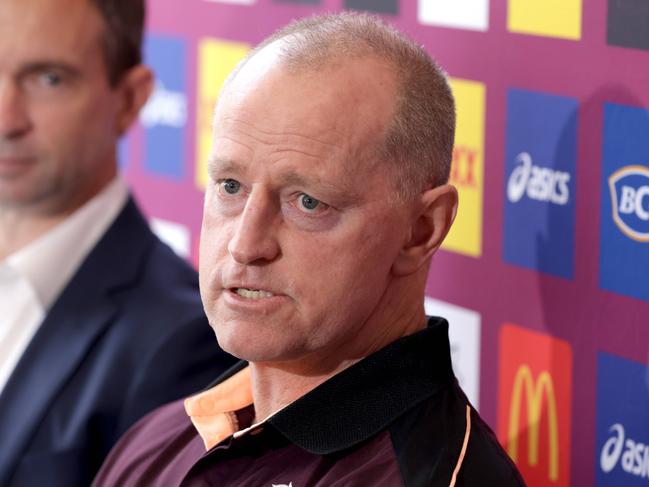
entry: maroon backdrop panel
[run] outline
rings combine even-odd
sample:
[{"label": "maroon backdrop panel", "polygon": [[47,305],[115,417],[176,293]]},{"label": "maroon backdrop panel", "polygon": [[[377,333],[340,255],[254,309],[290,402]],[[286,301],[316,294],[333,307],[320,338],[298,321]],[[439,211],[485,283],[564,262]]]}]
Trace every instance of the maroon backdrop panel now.
[{"label": "maroon backdrop panel", "polygon": [[458,126],[452,181],[460,190],[461,206],[456,228],[433,261],[427,288],[426,310],[450,318],[453,358],[459,380],[532,485],[647,485],[649,474],[649,114],[649,3],[641,0],[255,0],[158,0],[150,2],[145,59],[157,72],[156,93],[120,147],[121,168],[156,229],[180,253],[196,264],[212,108],[224,77],[249,48],[294,18],[348,8],[375,12],[417,40],[448,71],[458,104]]}]

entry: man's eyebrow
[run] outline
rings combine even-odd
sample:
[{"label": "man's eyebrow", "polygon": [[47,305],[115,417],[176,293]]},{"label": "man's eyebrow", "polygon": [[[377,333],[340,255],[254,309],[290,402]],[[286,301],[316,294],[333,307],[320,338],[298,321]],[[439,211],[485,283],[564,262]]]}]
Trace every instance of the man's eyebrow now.
[{"label": "man's eyebrow", "polygon": [[[289,171],[278,176],[278,182],[283,185],[306,186],[314,186],[329,187],[333,189],[339,189],[340,185],[333,185],[324,181],[316,176],[311,176],[300,174],[294,171]],[[213,156],[208,159],[208,171],[210,175],[217,171],[220,173],[239,173],[245,170],[241,164],[231,159],[227,159],[216,156]]]},{"label": "man's eyebrow", "polygon": [[50,61],[35,61],[27,63],[21,67],[20,71],[24,74],[28,74],[51,70],[60,71],[69,76],[78,77],[82,74],[79,69],[67,62],[56,60]]},{"label": "man's eyebrow", "polygon": [[208,158],[207,165],[208,173],[210,177],[214,177],[214,174],[217,170],[221,173],[238,173],[243,170],[242,165],[233,160],[229,159],[225,159],[217,156],[211,156]]},{"label": "man's eyebrow", "polygon": [[307,176],[291,171],[281,175],[279,179],[280,183],[286,185],[303,186],[307,187],[308,186],[331,186],[330,184],[323,181],[320,178]]},{"label": "man's eyebrow", "polygon": [[[352,187],[346,184],[346,180],[338,181],[334,184],[323,180],[316,176],[311,176],[298,173],[294,171],[289,171],[280,175],[276,182],[284,186],[294,186],[303,188],[308,191],[310,189],[323,191],[326,196],[336,198],[341,205],[352,204],[356,201],[355,194]],[[227,159],[216,156],[211,156],[208,160],[207,164],[209,177],[213,180],[228,174],[235,176],[242,173],[246,170],[245,166],[232,159]]]},{"label": "man's eyebrow", "polygon": [[311,188],[325,192],[325,196],[332,197],[338,200],[338,204],[347,205],[351,205],[356,201],[355,194],[352,187],[347,184],[346,178],[338,179],[335,184],[324,180],[316,176],[308,176],[291,171],[281,175],[278,179],[281,184],[286,185],[291,185],[304,188],[307,191]]}]

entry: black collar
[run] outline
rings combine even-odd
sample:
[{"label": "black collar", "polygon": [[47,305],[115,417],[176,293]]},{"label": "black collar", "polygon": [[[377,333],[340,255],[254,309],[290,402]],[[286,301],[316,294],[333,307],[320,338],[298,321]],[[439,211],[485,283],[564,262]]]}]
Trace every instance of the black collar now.
[{"label": "black collar", "polygon": [[344,370],[283,409],[268,419],[266,424],[272,426],[292,443],[314,454],[328,454],[348,448],[370,438],[386,428],[402,413],[454,382],[451,362],[447,321],[442,318],[433,317],[429,319],[426,329],[398,340]]}]

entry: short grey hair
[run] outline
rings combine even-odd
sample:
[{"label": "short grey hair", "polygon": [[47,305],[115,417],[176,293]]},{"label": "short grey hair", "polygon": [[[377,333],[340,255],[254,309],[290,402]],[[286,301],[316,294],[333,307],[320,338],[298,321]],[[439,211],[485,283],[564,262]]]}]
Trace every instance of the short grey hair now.
[{"label": "short grey hair", "polygon": [[398,192],[401,197],[410,198],[424,190],[444,184],[448,181],[452,157],[455,128],[455,104],[446,74],[421,46],[396,29],[375,16],[364,13],[341,12],[296,20],[277,31],[249,52],[226,81],[226,86],[248,61],[268,45],[280,40],[279,60],[290,69],[319,70],[335,61],[370,56],[389,62],[393,68],[397,86],[394,115],[389,124],[385,138],[374,153],[379,158],[396,165]]}]

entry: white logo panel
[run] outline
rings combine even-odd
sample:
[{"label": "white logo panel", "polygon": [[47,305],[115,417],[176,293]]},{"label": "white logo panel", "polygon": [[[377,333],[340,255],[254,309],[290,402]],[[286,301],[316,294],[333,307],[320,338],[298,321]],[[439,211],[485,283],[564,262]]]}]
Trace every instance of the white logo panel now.
[{"label": "white logo panel", "polygon": [[425,311],[427,315],[441,316],[447,319],[449,323],[449,338],[454,371],[462,388],[475,408],[479,408],[480,346],[481,315],[475,311],[464,308],[431,298],[425,297]]},{"label": "white logo panel", "polygon": [[185,259],[189,259],[191,251],[191,242],[190,233],[187,227],[178,223],[160,219],[152,218],[150,224],[153,231],[161,240],[172,248],[176,254]]},{"label": "white logo panel", "polygon": [[488,30],[489,18],[489,0],[419,0],[418,9],[418,19],[420,23],[445,27],[458,28],[482,31]]}]

